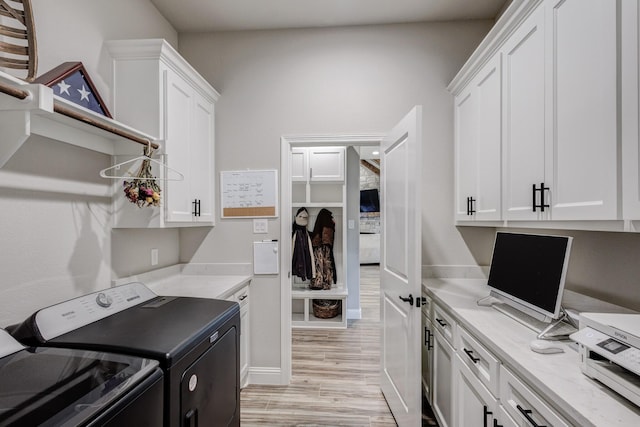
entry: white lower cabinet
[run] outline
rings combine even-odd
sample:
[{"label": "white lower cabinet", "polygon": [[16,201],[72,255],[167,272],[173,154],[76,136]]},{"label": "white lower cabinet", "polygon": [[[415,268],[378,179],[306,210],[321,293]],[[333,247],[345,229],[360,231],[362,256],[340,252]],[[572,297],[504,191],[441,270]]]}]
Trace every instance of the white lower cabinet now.
[{"label": "white lower cabinet", "polygon": [[500,374],[501,378],[500,385],[501,402],[506,410],[516,422],[517,425],[524,427],[539,426],[556,427],[571,426],[572,424],[566,421],[548,405],[540,399],[536,393],[512,374],[508,369],[502,366]]},{"label": "white lower cabinet", "polygon": [[484,427],[493,425],[494,416],[498,404],[497,400],[465,363],[465,362],[459,353],[455,356],[454,363],[455,398],[454,425],[458,426],[473,427]]},{"label": "white lower cabinet", "polygon": [[433,376],[433,392],[432,408],[441,427],[453,427],[452,418],[453,412],[453,363],[455,355],[454,349],[437,330],[433,335],[433,361],[434,369]]},{"label": "white lower cabinet", "polygon": [[533,389],[518,378],[478,340],[460,325],[438,305],[433,305],[433,317],[447,315],[447,325],[453,325],[455,348],[441,331],[444,327],[434,326],[431,375],[433,396],[431,404],[440,426],[449,427],[532,427],[536,426],[561,427],[573,425],[559,414]]}]

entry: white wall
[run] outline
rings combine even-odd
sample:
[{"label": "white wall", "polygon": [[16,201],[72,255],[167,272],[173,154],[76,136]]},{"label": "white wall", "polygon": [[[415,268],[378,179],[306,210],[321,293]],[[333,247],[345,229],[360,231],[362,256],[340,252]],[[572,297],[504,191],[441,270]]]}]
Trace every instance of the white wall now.
[{"label": "white wall", "polygon": [[[34,192],[10,187],[5,180],[0,180],[0,299],[0,328],[21,321],[38,308],[111,285],[111,253],[110,198],[75,195],[63,185]],[[146,37],[163,37],[177,44],[177,33],[147,0],[114,0],[110,1],[86,0],[32,0],[40,63],[38,76],[66,61],[82,61],[100,93],[108,104],[110,97],[100,65],[103,40],[114,38]],[[67,179],[72,183],[83,182],[107,186],[111,184],[98,176],[98,171],[110,164],[109,156],[43,138],[32,137],[0,171],[24,175],[25,179],[35,176]],[[176,232],[170,246],[176,248],[178,239]]]},{"label": "white wall", "polygon": [[[416,24],[323,29],[217,33],[209,34],[180,34],[179,51],[222,94],[216,108],[216,170],[280,168],[280,136],[285,135],[344,133],[382,133],[387,131],[416,104],[423,104],[424,154],[424,175],[423,264],[475,264],[472,255],[452,223],[453,189],[453,133],[452,98],[445,88],[493,23],[476,21],[461,23]],[[203,230],[181,230],[181,261],[210,262],[251,262],[252,225],[250,220],[218,220],[218,224],[210,233]],[[276,368],[280,366],[280,278],[258,278],[252,282],[252,340],[252,366]],[[279,238],[280,220],[270,220],[268,238]]]}]

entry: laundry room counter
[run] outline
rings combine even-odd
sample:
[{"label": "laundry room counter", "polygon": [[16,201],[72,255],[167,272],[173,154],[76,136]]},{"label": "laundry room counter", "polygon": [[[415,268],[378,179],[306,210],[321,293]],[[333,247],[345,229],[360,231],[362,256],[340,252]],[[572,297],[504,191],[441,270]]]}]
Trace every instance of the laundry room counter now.
[{"label": "laundry room counter", "polygon": [[[505,370],[511,372],[524,383],[546,404],[567,420],[569,425],[597,427],[604,427],[640,425],[640,409],[619,395],[583,374],[580,369],[580,358],[575,345],[568,340],[557,343],[565,352],[554,354],[538,354],[530,350],[529,343],[536,338],[537,333],[493,308],[478,306],[477,301],[490,294],[485,279],[424,279],[422,292],[433,300],[435,306],[439,307],[455,321],[454,334],[454,346],[461,355],[459,360],[465,360],[466,356],[460,350],[465,348],[461,336],[466,332],[475,339],[499,362],[500,372],[495,373],[499,383],[497,387],[499,402],[506,407],[512,399],[508,396],[503,396],[505,381],[501,378]],[[565,290],[563,304],[580,312],[613,310],[627,312],[632,311]]]},{"label": "laundry room counter", "polygon": [[205,264],[179,264],[172,266],[116,280],[112,284],[116,286],[135,281],[143,283],[158,295],[223,299],[228,299],[236,292],[249,284],[252,278],[251,274],[247,273],[248,269],[244,268],[244,265],[221,268],[217,265]]}]

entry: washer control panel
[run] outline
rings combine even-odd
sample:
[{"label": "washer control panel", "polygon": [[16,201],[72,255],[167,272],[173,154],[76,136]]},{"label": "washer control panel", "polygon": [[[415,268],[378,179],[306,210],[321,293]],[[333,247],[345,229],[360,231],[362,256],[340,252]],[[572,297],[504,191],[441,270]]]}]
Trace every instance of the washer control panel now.
[{"label": "washer control panel", "polygon": [[124,310],[158,297],[150,289],[140,282],[133,282],[127,284],[99,291],[73,299],[42,309],[36,313],[35,322],[40,333],[45,340],[49,340],[76,329]]}]

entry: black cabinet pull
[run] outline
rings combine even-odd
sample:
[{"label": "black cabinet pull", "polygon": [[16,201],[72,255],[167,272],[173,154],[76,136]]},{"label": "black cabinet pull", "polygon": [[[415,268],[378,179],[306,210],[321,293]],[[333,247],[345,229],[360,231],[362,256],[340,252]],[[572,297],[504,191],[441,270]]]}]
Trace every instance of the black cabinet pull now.
[{"label": "black cabinet pull", "polygon": [[472,197],[467,197],[467,215],[470,216],[474,214],[475,214],[476,210],[475,209],[475,201],[477,200]]},{"label": "black cabinet pull", "polygon": [[468,349],[464,348],[464,351],[467,355],[472,361],[475,364],[480,361],[480,358],[477,358],[473,356],[473,351]]},{"label": "black cabinet pull", "polygon": [[416,307],[421,307],[421,305],[425,305],[426,303],[426,298],[424,297],[417,297],[416,300]]},{"label": "black cabinet pull", "polygon": [[408,297],[404,297],[400,296],[399,297],[402,301],[407,302],[412,306],[414,301],[412,294],[408,294],[410,295]]},{"label": "black cabinet pull", "polygon": [[[486,405],[484,405],[483,410],[483,425],[484,427],[488,427],[488,415],[492,415],[493,414],[490,410],[489,412],[488,409]],[[495,423],[495,418],[494,421]]]},{"label": "black cabinet pull", "polygon": [[427,348],[427,350],[429,350],[433,348],[433,346],[431,340],[432,334],[429,329],[425,326],[424,329],[424,344]]},{"label": "black cabinet pull", "polygon": [[[545,208],[549,208],[551,206],[547,203],[545,203],[545,191],[547,191],[551,188],[545,187],[544,182],[540,183],[540,188],[536,188],[536,184],[532,184],[532,206],[533,212],[536,212],[536,208],[540,208],[541,213],[545,211]],[[540,192],[540,204],[536,204],[536,193]]]},{"label": "black cabinet pull", "polygon": [[443,327],[446,327],[447,325],[448,324],[441,319],[436,318],[435,320]]},{"label": "black cabinet pull", "polygon": [[193,208],[193,212],[191,213],[195,216],[201,216],[201,200],[199,199],[194,199],[194,201],[192,202]]},{"label": "black cabinet pull", "polygon": [[498,424],[497,420],[494,417],[493,423],[493,427],[503,427],[503,425]]},{"label": "black cabinet pull", "polygon": [[531,410],[522,408],[518,403],[516,406],[518,410],[526,419],[533,427],[545,427],[547,426],[542,426],[537,424],[533,418],[529,415],[533,412]]}]

